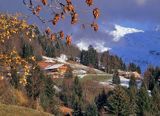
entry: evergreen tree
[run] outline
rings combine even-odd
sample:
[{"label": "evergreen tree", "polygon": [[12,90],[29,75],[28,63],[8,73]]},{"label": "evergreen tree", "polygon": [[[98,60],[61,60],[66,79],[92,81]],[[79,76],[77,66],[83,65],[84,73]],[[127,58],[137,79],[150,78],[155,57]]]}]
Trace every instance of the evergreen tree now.
[{"label": "evergreen tree", "polygon": [[137,87],[136,80],[134,76],[131,76],[129,83],[129,88],[136,87]]},{"label": "evergreen tree", "polygon": [[23,46],[22,51],[22,56],[23,58],[27,58],[31,56],[33,56],[33,49],[31,45],[27,43],[26,42]]},{"label": "evergreen tree", "polygon": [[31,71],[31,75],[27,77],[27,85],[25,87],[27,92],[28,98],[29,96],[32,100],[36,100],[39,96],[43,89],[44,79],[45,77],[43,73],[37,65],[35,66],[36,68],[35,69]]},{"label": "evergreen tree", "polygon": [[119,75],[117,70],[116,70],[113,76],[112,83],[114,84],[118,84],[116,85],[120,84],[120,80]]},{"label": "evergreen tree", "polygon": [[138,91],[136,81],[134,76],[131,76],[129,83],[129,87],[128,92],[129,90],[130,104],[130,110],[129,108],[130,114],[135,115],[137,114],[138,110],[137,99],[138,101],[137,94]]},{"label": "evergreen tree", "polygon": [[82,100],[83,102],[82,97],[82,91],[81,84],[78,78],[79,77],[75,77],[73,85],[72,101],[72,106],[74,110],[74,111],[73,115],[76,116],[83,116],[82,109]]},{"label": "evergreen tree", "polygon": [[107,105],[107,96],[104,89],[103,90],[98,96],[98,97],[95,98],[95,102],[99,111],[100,110],[106,105]]},{"label": "evergreen tree", "polygon": [[124,88],[120,86],[116,86],[112,93],[112,94],[109,95],[107,99],[108,101],[108,103],[109,111],[118,116],[128,116],[130,114],[129,110],[130,102],[129,104],[130,100],[129,97],[127,93]]},{"label": "evergreen tree", "polygon": [[80,57],[80,63],[87,66],[89,65],[89,61],[87,60],[89,60],[88,57],[88,52],[83,50],[82,51]]},{"label": "evergreen tree", "polygon": [[15,88],[18,88],[20,84],[19,81],[20,81],[19,78],[20,78],[17,73],[17,70],[15,69],[11,69],[11,77],[12,77],[10,81],[11,85]]},{"label": "evergreen tree", "polygon": [[152,75],[151,77],[150,75],[149,84],[148,90],[149,88],[149,90],[153,90],[154,87],[156,82],[155,79],[156,78]]},{"label": "evergreen tree", "polygon": [[91,44],[88,48],[88,59],[89,63],[87,63],[91,65],[95,68],[98,68],[98,56],[97,52],[93,47]]},{"label": "evergreen tree", "polygon": [[160,88],[158,84],[156,84],[153,89],[152,92],[152,102],[153,100],[152,105],[153,103],[152,107],[153,105],[153,110],[154,114],[158,116],[159,114],[160,116]]},{"label": "evergreen tree", "polygon": [[81,84],[78,77],[75,77],[73,87],[73,93],[78,96],[79,99],[82,99],[82,89]]},{"label": "evergreen tree", "polygon": [[58,109],[56,109],[56,105],[57,103],[55,99],[55,92],[53,80],[49,77],[46,77],[45,81],[44,90],[41,94],[40,99],[42,107],[47,111],[52,113],[55,114],[56,114]]},{"label": "evergreen tree", "polygon": [[89,104],[86,109],[86,116],[98,116],[98,110],[96,105],[94,104]]},{"label": "evergreen tree", "polygon": [[45,50],[46,52],[46,56],[51,57],[55,57],[55,51],[54,47],[50,45],[51,46],[48,45]]},{"label": "evergreen tree", "polygon": [[151,109],[152,111],[151,106],[151,99],[148,93],[147,88],[144,82],[143,82],[141,87],[138,93],[138,99],[137,103],[139,111],[140,116],[141,115],[145,115],[147,113],[151,113]]},{"label": "evergreen tree", "polygon": [[44,89],[45,95],[49,98],[47,99],[52,100],[54,95],[55,95],[55,92],[53,80],[49,77],[47,77],[45,81],[45,91]]}]

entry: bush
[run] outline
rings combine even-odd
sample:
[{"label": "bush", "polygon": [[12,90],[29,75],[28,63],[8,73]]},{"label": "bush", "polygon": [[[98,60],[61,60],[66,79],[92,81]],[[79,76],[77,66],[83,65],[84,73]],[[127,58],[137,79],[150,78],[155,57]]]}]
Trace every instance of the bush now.
[{"label": "bush", "polygon": [[4,104],[18,105],[21,106],[28,106],[29,104],[27,96],[21,91],[13,88],[4,80],[2,81],[0,81],[0,102]]}]

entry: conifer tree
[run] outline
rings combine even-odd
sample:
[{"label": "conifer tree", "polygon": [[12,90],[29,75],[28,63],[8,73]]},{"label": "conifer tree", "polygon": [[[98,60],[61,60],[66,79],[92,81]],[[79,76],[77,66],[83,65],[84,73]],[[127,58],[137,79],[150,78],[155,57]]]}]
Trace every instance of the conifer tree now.
[{"label": "conifer tree", "polygon": [[86,116],[98,116],[98,110],[96,104],[92,103],[94,104],[89,104],[86,109]]},{"label": "conifer tree", "polygon": [[129,110],[130,102],[129,104],[130,100],[129,97],[127,93],[124,88],[120,86],[116,86],[112,93],[112,94],[109,95],[107,99],[109,108],[109,111],[118,116],[128,116],[130,114]]},{"label": "conifer tree", "polygon": [[76,116],[83,116],[82,111],[82,89],[81,84],[78,78],[79,77],[75,77],[73,85],[72,101],[72,106],[74,110],[74,111],[73,115]]},{"label": "conifer tree", "polygon": [[143,82],[141,87],[138,93],[138,99],[137,103],[139,111],[140,116],[141,115],[145,115],[147,113],[151,113],[151,109],[152,111],[151,106],[151,99],[148,93],[147,88],[144,82]]},{"label": "conifer tree", "polygon": [[137,87],[136,80],[134,76],[131,76],[129,83],[129,88],[136,87]]},{"label": "conifer tree", "polygon": [[153,89],[152,92],[152,102],[153,100],[152,105],[153,103],[152,107],[153,105],[153,111],[155,114],[156,115],[160,115],[160,88],[158,84],[156,84]]},{"label": "conifer tree", "polygon": [[28,57],[33,55],[33,50],[32,46],[27,43],[26,42],[23,46],[22,51],[22,57],[24,58],[28,58]]},{"label": "conifer tree", "polygon": [[131,76],[129,83],[129,88],[128,88],[130,100],[130,111],[129,109],[130,113],[130,114],[135,115],[136,115],[138,111],[137,98],[138,100],[137,96],[137,92],[138,92],[136,81],[134,76]]},{"label": "conifer tree", "polygon": [[119,75],[117,70],[116,70],[113,76],[112,83],[114,84],[118,84],[116,85],[120,84],[120,80]]}]

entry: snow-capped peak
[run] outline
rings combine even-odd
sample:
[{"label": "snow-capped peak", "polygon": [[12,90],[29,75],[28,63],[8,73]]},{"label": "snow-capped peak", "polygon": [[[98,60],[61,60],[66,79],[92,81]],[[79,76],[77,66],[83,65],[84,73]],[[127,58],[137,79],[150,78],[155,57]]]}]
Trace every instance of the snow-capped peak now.
[{"label": "snow-capped peak", "polygon": [[145,32],[142,30],[136,29],[134,28],[124,27],[116,24],[115,26],[115,30],[111,31],[110,34],[111,35],[114,37],[113,40],[113,41],[117,42],[118,41],[127,34],[136,33],[141,32]]}]

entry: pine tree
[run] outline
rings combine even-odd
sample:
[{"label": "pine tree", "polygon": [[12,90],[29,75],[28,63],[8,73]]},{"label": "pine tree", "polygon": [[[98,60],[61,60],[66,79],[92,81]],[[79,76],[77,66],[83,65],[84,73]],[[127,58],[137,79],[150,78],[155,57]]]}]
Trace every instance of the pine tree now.
[{"label": "pine tree", "polygon": [[89,104],[86,109],[86,116],[98,116],[98,110],[96,104],[92,103],[94,104]]},{"label": "pine tree", "polygon": [[106,95],[104,88],[103,91],[98,95],[99,96],[95,98],[95,102],[99,111],[100,110],[106,105],[107,105],[107,93]]},{"label": "pine tree", "polygon": [[75,77],[73,87],[73,93],[79,97],[79,99],[82,99],[82,89],[81,84],[78,77]]},{"label": "pine tree", "polygon": [[130,114],[129,111],[129,106],[130,106],[129,104],[130,100],[128,95],[124,88],[120,86],[116,86],[112,93],[112,94],[109,95],[107,99],[108,101],[108,103],[109,111],[118,116],[128,116]]},{"label": "pine tree", "polygon": [[22,57],[24,58],[28,58],[28,57],[33,55],[33,49],[31,45],[27,43],[26,42],[23,46],[22,51]]},{"label": "pine tree", "polygon": [[56,107],[57,101],[55,99],[55,92],[53,80],[49,77],[46,77],[45,81],[44,90],[41,94],[40,99],[42,107],[47,111],[55,114],[56,112],[57,114],[57,108]]},{"label": "pine tree", "polygon": [[27,85],[25,87],[27,92],[28,98],[29,96],[32,100],[36,100],[39,96],[40,94],[43,90],[43,86],[44,82],[43,83],[44,80],[43,79],[45,78],[45,74],[44,76],[43,71],[42,73],[40,69],[36,64],[35,66],[36,68],[35,69],[31,71],[31,75],[27,77]]},{"label": "pine tree", "polygon": [[129,88],[136,87],[137,87],[136,80],[134,76],[131,76],[129,83]]},{"label": "pine tree", "polygon": [[55,95],[55,92],[53,80],[49,77],[47,77],[45,83],[45,91],[44,89],[45,95],[49,98],[47,99],[52,100],[54,95]]},{"label": "pine tree", "polygon": [[19,82],[19,80],[20,82],[19,77],[17,73],[18,71],[15,69],[11,69],[11,75],[12,77],[10,81],[11,85],[15,88],[18,88],[20,84]]},{"label": "pine tree", "polygon": [[143,82],[141,87],[138,93],[138,99],[137,103],[139,110],[139,114],[141,115],[145,115],[147,113],[151,113],[151,109],[152,111],[151,106],[151,99],[148,93],[147,88],[144,82]]},{"label": "pine tree", "polygon": [[153,105],[153,111],[155,114],[156,115],[160,115],[160,88],[158,84],[156,84],[153,89],[152,92],[152,102],[153,100],[152,105],[153,103],[152,107]]},{"label": "pine tree", "polygon": [[116,70],[113,76],[112,83],[114,84],[118,84],[116,85],[120,84],[120,80],[119,75],[117,70]]},{"label": "pine tree", "polygon": [[74,111],[73,115],[76,116],[83,116],[82,111],[82,90],[81,85],[79,81],[78,77],[75,77],[73,85],[72,101],[72,106],[74,110]]},{"label": "pine tree", "polygon": [[136,81],[134,76],[131,76],[129,83],[129,88],[128,88],[130,100],[130,110],[129,108],[130,114],[135,115],[136,115],[138,111],[137,98],[138,100],[137,96],[137,92],[138,92]]}]

